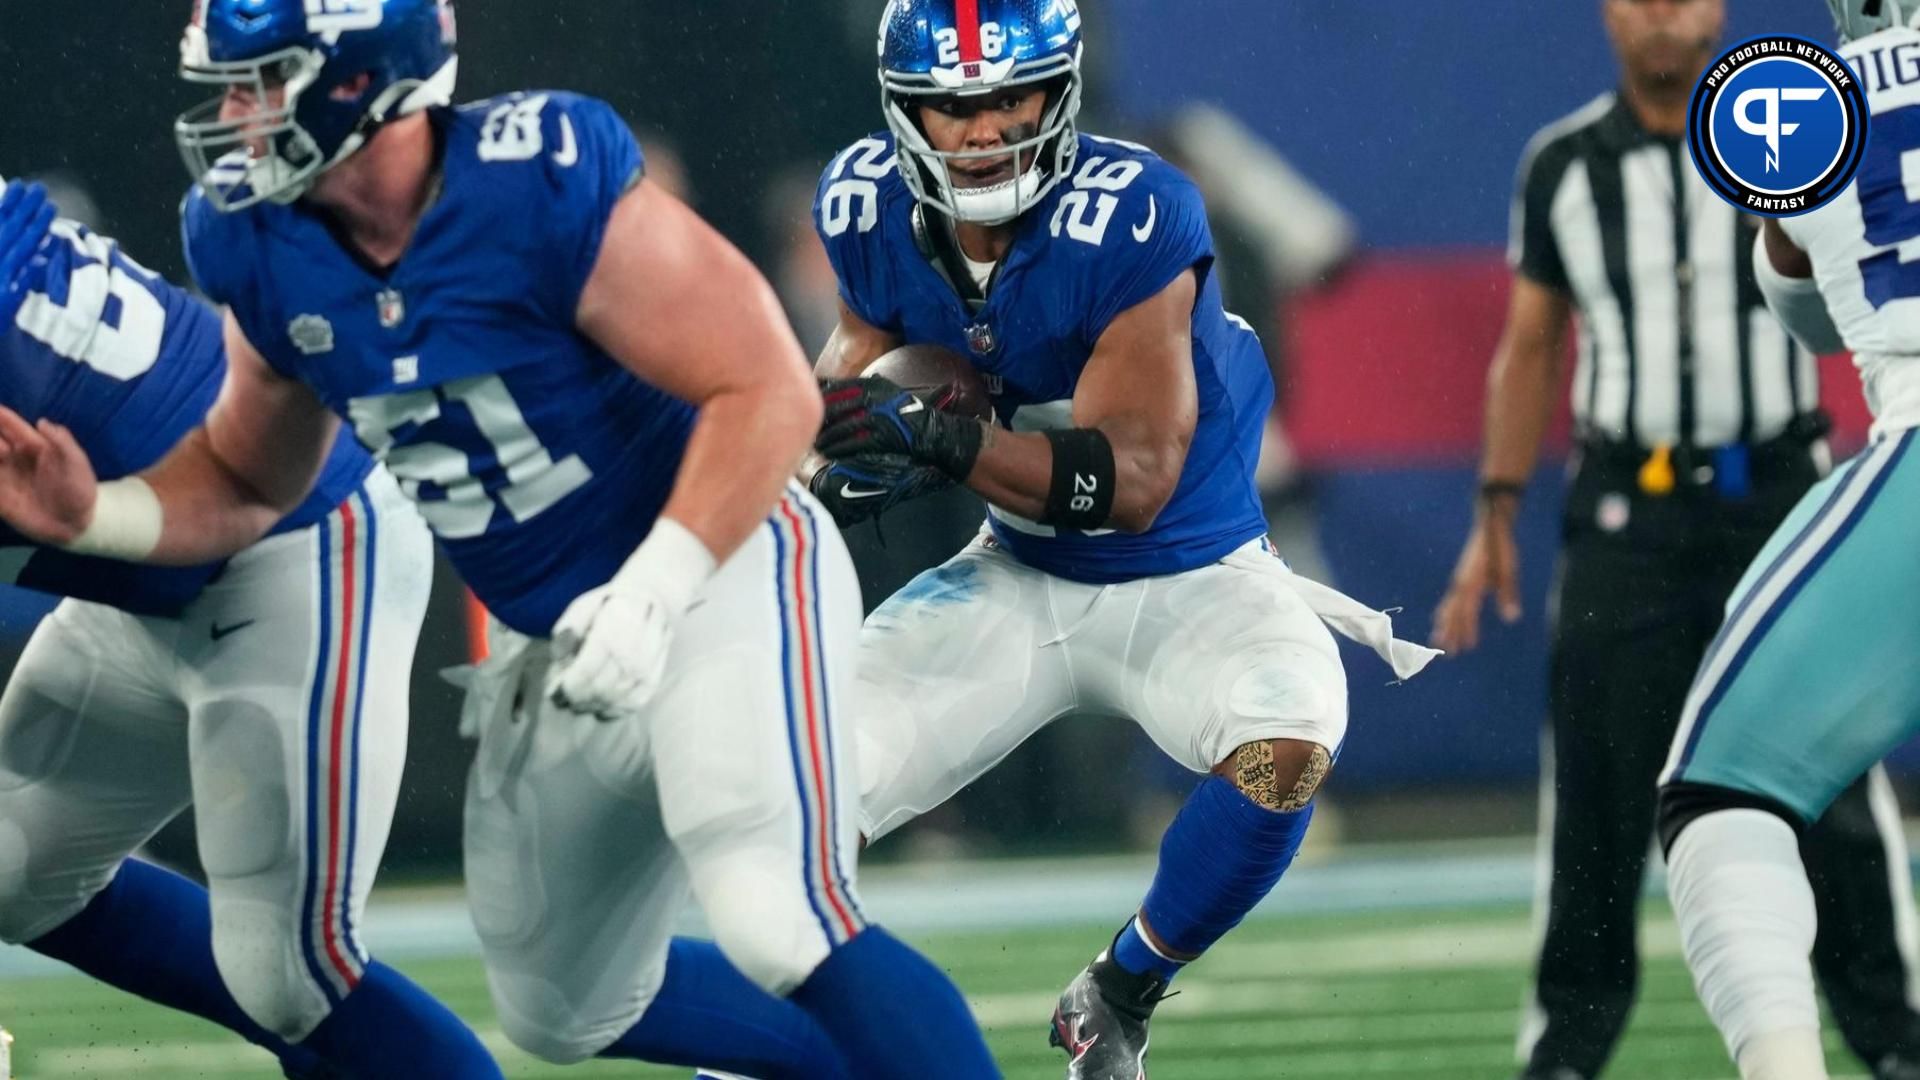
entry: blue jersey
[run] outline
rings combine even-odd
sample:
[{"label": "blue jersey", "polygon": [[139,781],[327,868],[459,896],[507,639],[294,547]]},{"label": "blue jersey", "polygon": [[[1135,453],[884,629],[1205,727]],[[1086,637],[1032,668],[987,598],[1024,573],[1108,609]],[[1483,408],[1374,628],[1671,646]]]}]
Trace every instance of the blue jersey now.
[{"label": "blue jersey", "polygon": [[991,527],[1003,546],[1027,565],[1072,580],[1101,584],[1182,571],[1210,563],[1266,531],[1252,476],[1274,388],[1260,344],[1246,323],[1224,311],[1212,268],[1214,253],[1201,195],[1189,180],[1144,147],[1082,135],[1077,170],[1015,224],[1015,237],[977,313],[935,267],[916,236],[914,198],[900,175],[891,136],[875,135],[850,146],[827,168],[816,202],[816,221],[848,307],[868,323],[910,344],[935,343],[969,356],[984,377],[1000,423],[1018,432],[1068,427],[1076,384],[1100,337],[1119,314],[1156,295],[1189,269],[1197,271],[1199,287],[1192,322],[1192,352],[1200,411],[1177,490],[1149,530],[1139,535],[1049,527],[991,508]]},{"label": "blue jersey", "polygon": [[[70,429],[103,480],[126,476],[153,465],[202,420],[216,397],[226,370],[219,317],[213,310],[134,262],[112,241],[70,221],[59,220],[49,241],[46,283],[27,300],[0,342],[0,401],[29,420],[50,419]],[[220,564],[186,568],[160,567],[82,556],[36,546],[0,523],[0,580],[26,588],[102,603],[141,615],[176,615],[220,570]],[[318,521],[358,486],[373,465],[367,456],[344,437],[337,443],[313,494],[276,532]]]},{"label": "blue jersey", "polygon": [[693,408],[638,380],[575,329],[575,314],[614,206],[642,175],[641,152],[626,125],[605,103],[563,92],[515,94],[429,113],[441,155],[441,188],[396,266],[374,269],[347,251],[311,206],[262,204],[229,215],[215,211],[196,187],[183,210],[187,256],[205,292],[231,307],[250,341],[276,370],[304,382],[343,417],[400,481],[477,597],[504,623],[524,633],[544,637],[573,598],[608,581],[649,530],[672,486],[693,420]]}]

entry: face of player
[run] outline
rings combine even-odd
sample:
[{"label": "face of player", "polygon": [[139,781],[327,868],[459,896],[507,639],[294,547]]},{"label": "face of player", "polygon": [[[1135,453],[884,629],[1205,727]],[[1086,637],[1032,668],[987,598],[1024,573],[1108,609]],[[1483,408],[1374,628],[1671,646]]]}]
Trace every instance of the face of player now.
[{"label": "face of player", "polygon": [[[948,153],[985,153],[979,157],[962,158],[952,163],[950,173],[954,186],[961,189],[988,188],[1014,179],[1017,174],[1013,154],[992,155],[990,151],[1032,138],[1039,133],[1048,98],[1045,89],[1037,87],[1017,87],[990,94],[937,98],[919,107],[919,120],[933,150]],[[1036,150],[1023,153],[1018,172],[1031,168]]]},{"label": "face of player", "polygon": [[1690,88],[1708,62],[1723,29],[1725,18],[1724,0],[1603,0],[1603,16],[1610,39],[1629,78],[1641,85],[1662,85]]},{"label": "face of player", "polygon": [[[286,80],[281,73],[266,71],[260,86],[249,83],[236,83],[227,87],[221,101],[219,120],[231,123],[257,118],[263,130],[285,106],[287,97]],[[329,97],[339,101],[351,101],[363,94],[372,81],[371,73],[364,73],[331,90]],[[263,158],[270,152],[264,130],[261,137],[249,139],[247,145],[250,154],[256,158]]]},{"label": "face of player", "polygon": [[[257,118],[264,129],[267,115],[281,109],[285,102],[285,87],[283,82],[275,82],[266,86],[264,96],[252,84],[236,84],[228,86],[221,100],[219,120],[228,123],[240,123]],[[249,137],[246,145],[250,156],[257,159],[265,157],[269,151],[266,137]]]}]

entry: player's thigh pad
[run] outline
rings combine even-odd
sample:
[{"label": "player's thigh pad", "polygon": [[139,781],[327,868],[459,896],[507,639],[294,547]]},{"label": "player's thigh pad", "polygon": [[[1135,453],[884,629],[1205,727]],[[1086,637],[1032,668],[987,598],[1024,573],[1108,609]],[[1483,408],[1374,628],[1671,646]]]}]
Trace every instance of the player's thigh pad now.
[{"label": "player's thigh pad", "polygon": [[668,682],[648,711],[654,742],[654,759],[667,828],[690,871],[693,887],[718,945],[744,974],[771,992],[786,993],[805,979],[829,952],[865,927],[853,880],[859,840],[855,815],[858,795],[846,705],[860,616],[859,586],[838,532],[810,496],[789,493],[763,527],[720,569],[676,632]]},{"label": "player's thigh pad", "polygon": [[462,728],[480,740],[469,778],[465,811],[466,893],[485,958],[492,997],[504,1031],[517,1046],[549,1062],[574,1062],[595,1055],[638,1020],[664,980],[667,947],[688,895],[685,867],[664,832],[650,759],[649,725],[640,717],[607,723],[554,708],[545,699],[548,643],[524,638],[495,623],[490,630],[491,655],[470,684]]},{"label": "player's thigh pad", "polygon": [[939,805],[993,767],[1039,729],[1074,705],[1066,652],[1049,644],[1065,626],[1051,609],[1047,576],[1022,564],[983,538],[940,566],[922,573],[869,615],[859,635],[858,660],[848,713],[854,725],[862,790],[861,831],[872,841]]},{"label": "player's thigh pad", "polygon": [[68,920],[110,881],[119,863],[189,802],[186,716],[171,684],[171,622],[136,618],[97,604],[66,600],[36,628],[0,700],[0,941],[29,942]]},{"label": "player's thigh pad", "polygon": [[1209,770],[1249,742],[1281,738],[1320,744],[1336,756],[1344,740],[1347,722],[1346,680],[1333,635],[1289,584],[1292,573],[1257,540],[1215,564],[1180,574],[1146,580],[1133,621],[1116,620],[1099,630],[1101,646],[1076,653],[1076,676],[1085,693],[1099,695],[1101,705],[1132,716],[1167,754],[1196,773]]},{"label": "player's thigh pad", "polygon": [[236,1000],[257,1022],[289,1039],[303,1038],[359,983],[368,958],[358,930],[391,824],[405,752],[410,667],[431,579],[431,543],[417,514],[381,471],[321,524],[269,539],[239,555],[182,619],[181,659],[189,664],[190,744],[199,848],[210,882],[216,960]]},{"label": "player's thigh pad", "polygon": [[1732,597],[1724,625],[1705,657],[1686,702],[1664,780],[1714,785],[1761,795],[1785,804],[1809,821],[1819,817],[1840,791],[1920,727],[1920,623],[1909,615],[1920,602],[1920,561],[1913,557],[1913,538],[1920,535],[1920,455],[1912,447],[1918,437],[1909,431],[1878,440],[1809,492],[1763,550]]}]

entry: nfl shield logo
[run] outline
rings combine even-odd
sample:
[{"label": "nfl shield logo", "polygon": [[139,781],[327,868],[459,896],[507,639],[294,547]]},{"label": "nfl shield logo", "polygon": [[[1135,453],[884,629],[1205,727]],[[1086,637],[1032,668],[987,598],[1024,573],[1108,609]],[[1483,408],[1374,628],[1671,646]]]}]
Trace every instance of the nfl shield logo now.
[{"label": "nfl shield logo", "polygon": [[966,335],[969,348],[975,355],[984,356],[991,354],[996,349],[996,340],[992,329],[987,323],[977,323],[967,328]]},{"label": "nfl shield logo", "polygon": [[379,320],[382,327],[391,329],[399,324],[406,317],[403,297],[399,291],[389,289],[378,293],[377,304]]}]

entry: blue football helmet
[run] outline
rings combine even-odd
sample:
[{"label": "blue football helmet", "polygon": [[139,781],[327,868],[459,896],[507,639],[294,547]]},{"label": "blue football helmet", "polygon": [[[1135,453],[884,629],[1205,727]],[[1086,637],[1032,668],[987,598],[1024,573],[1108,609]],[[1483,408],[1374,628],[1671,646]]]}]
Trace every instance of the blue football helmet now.
[{"label": "blue football helmet", "polygon": [[[385,122],[452,101],[457,68],[455,24],[450,0],[196,0],[195,13],[181,44],[181,76],[188,81],[222,87],[222,94],[179,116],[174,133],[187,167],[214,207],[229,212],[267,200],[285,203],[299,198],[322,172],[354,154]],[[253,106],[246,114],[223,119],[220,110],[230,95]]]},{"label": "blue football helmet", "polygon": [[1840,38],[1844,43],[1856,40],[1893,26],[1911,25],[1920,14],[1920,4],[1912,0],[1828,0]]},{"label": "blue football helmet", "polygon": [[[957,220],[986,224],[1004,224],[1037,204],[1072,169],[1077,153],[1076,121],[1082,94],[1080,14],[1075,0],[890,0],[879,28],[879,63],[885,116],[902,156],[901,174],[918,201]],[[931,146],[918,118],[918,103],[935,97],[984,95],[1039,84],[1047,85],[1048,98],[1038,134],[1016,143],[984,151],[941,152]],[[1015,154],[1015,177],[987,188],[957,186],[949,166],[957,161],[1002,157]]]}]

